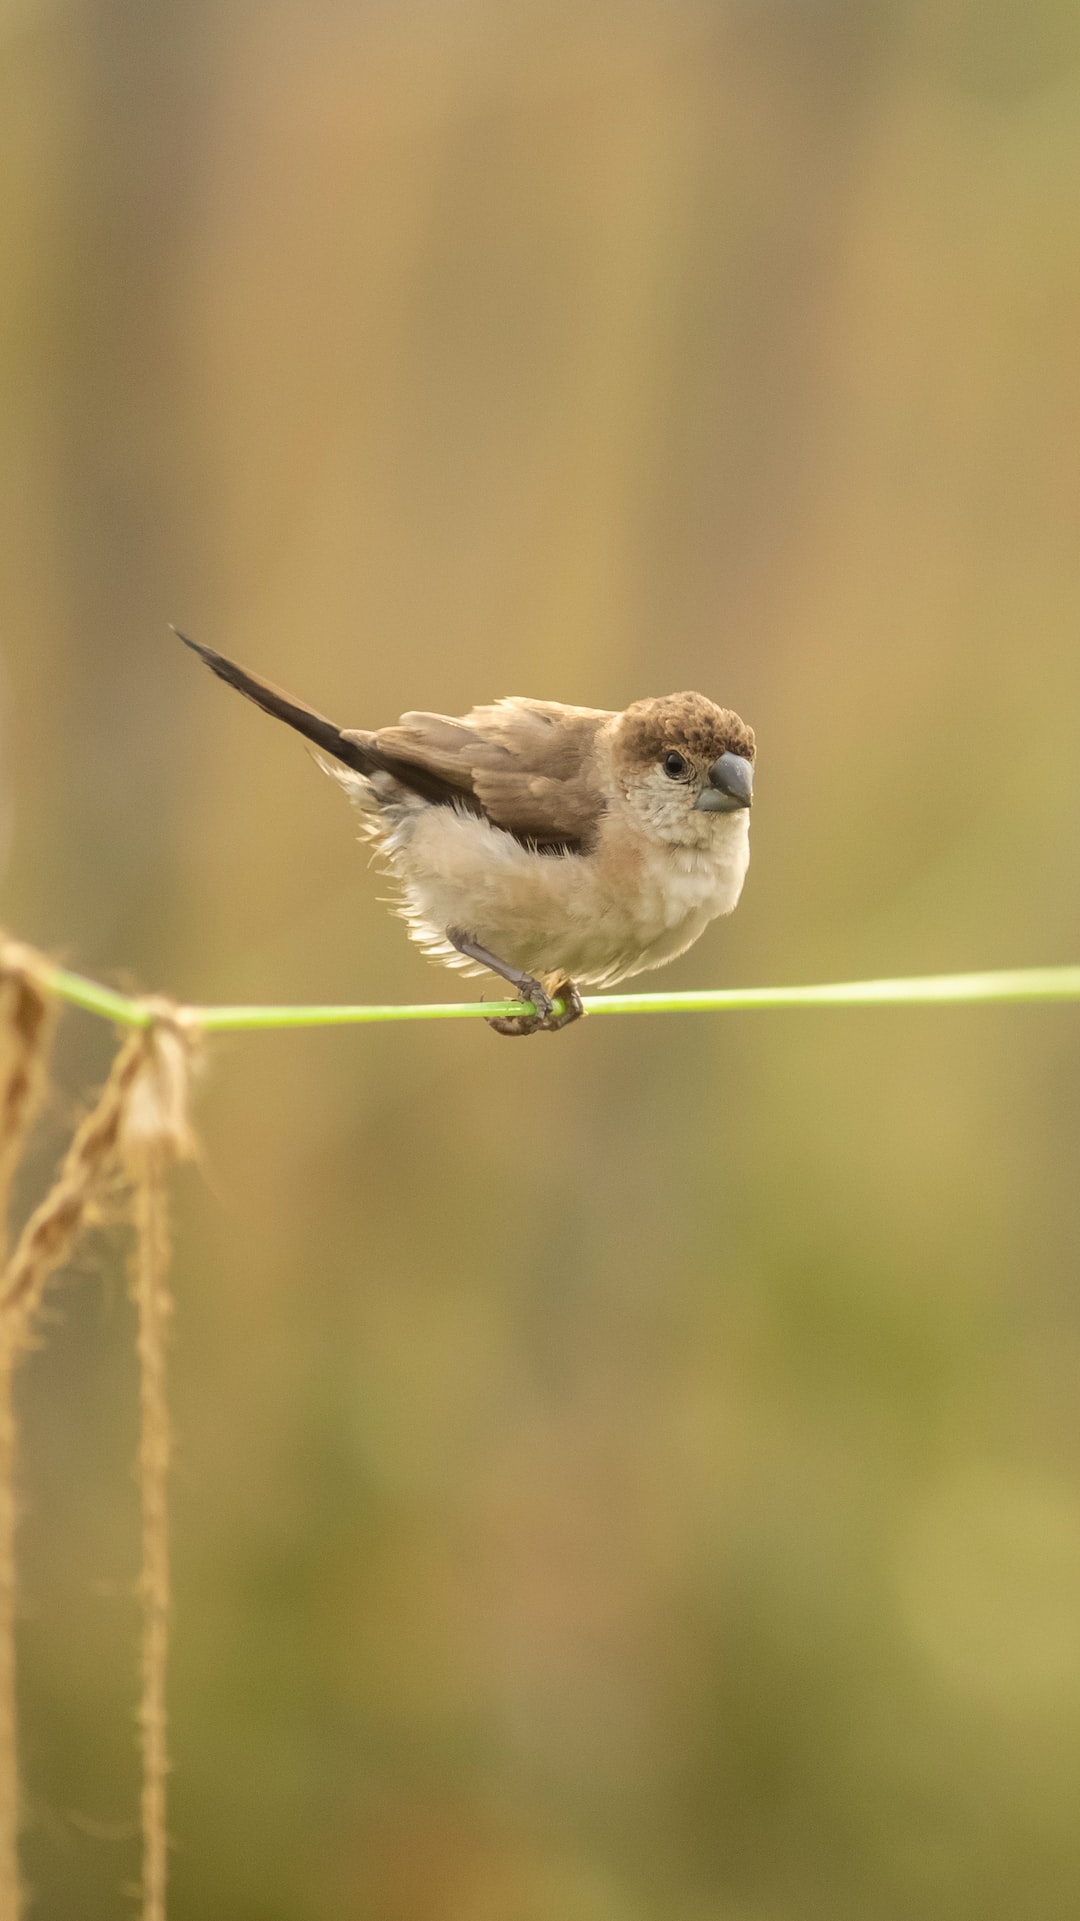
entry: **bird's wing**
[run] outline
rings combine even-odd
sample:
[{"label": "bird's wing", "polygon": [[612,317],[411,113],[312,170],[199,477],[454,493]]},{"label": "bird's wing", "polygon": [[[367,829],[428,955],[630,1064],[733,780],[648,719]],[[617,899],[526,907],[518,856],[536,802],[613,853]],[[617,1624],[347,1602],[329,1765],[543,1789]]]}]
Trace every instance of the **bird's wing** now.
[{"label": "bird's wing", "polygon": [[461,719],[427,713],[407,713],[396,726],[375,732],[341,729],[311,707],[214,650],[178,634],[218,676],[275,717],[282,720],[337,759],[367,777],[385,772],[433,804],[451,804],[489,819],[521,840],[555,850],[578,851],[590,844],[604,807],[595,754],[597,732],[614,717],[606,712],[516,697],[475,710]]},{"label": "bird's wing", "polygon": [[427,713],[407,713],[398,724],[367,737],[388,772],[399,773],[405,785],[416,786],[418,774],[428,782],[444,784],[466,804],[478,805],[490,821],[524,841],[575,850],[589,845],[605,807],[596,754],[597,733],[613,717],[606,712],[517,697],[476,709],[462,719]]},{"label": "bird's wing", "polygon": [[[378,754],[372,732],[340,729],[322,714],[249,669],[173,628],[178,638],[199,655],[212,672],[272,716],[283,721],[327,753],[367,778],[387,770],[397,776],[398,770]],[[467,790],[442,777],[434,766],[427,767],[421,758],[400,774],[404,784],[435,804],[456,803],[481,816],[483,805]]]}]

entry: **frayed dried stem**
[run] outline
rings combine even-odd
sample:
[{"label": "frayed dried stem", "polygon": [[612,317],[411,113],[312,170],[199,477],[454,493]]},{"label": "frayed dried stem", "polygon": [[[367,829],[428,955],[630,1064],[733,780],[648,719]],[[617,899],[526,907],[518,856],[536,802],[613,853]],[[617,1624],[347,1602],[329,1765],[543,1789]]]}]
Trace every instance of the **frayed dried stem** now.
[{"label": "frayed dried stem", "polygon": [[122,1119],[131,1089],[138,1076],[147,1042],[147,1030],[135,1032],[120,1048],[98,1102],[76,1130],[52,1188],[27,1220],[0,1280],[0,1314],[12,1330],[16,1346],[24,1343],[50,1276],[69,1259],[93,1203],[116,1168]]},{"label": "frayed dried stem", "polygon": [[50,1001],[38,977],[38,957],[19,943],[0,937],[0,1238],[5,1256],[10,1184],[46,1089],[48,1056],[55,1024],[56,1003]]},{"label": "frayed dried stem", "polygon": [[166,1014],[140,1036],[140,1068],[129,1088],[120,1135],[123,1164],[132,1185],[135,1241],[131,1286],[137,1307],[140,1381],[140,1430],[139,1471],[142,1536],[141,1597],[143,1613],[139,1718],[143,1764],[141,1808],[143,1849],[142,1921],[165,1921],[167,1868],[166,1790],[168,1767],[166,1687],[170,1599],[167,1488],[171,1443],[166,1394],[166,1336],[172,1306],[168,1283],[170,1246],[167,1181],[172,1164],[192,1151],[187,1108],[192,1052],[190,1032]]},{"label": "frayed dried stem", "polygon": [[0,1704],[2,1795],[4,1859],[0,1859],[0,1919],[16,1921],[22,1907],[17,1855],[18,1787],[15,1685],[15,1533],[17,1516],[14,1488],[16,1434],[13,1403],[13,1373],[19,1353],[27,1344],[29,1332],[50,1275],[69,1257],[94,1199],[115,1165],[118,1130],[124,1099],[137,1065],[132,1043],[122,1048],[99,1102],[77,1130],[52,1189],[28,1220],[0,1280],[0,1469],[3,1478],[0,1496],[0,1585],[3,1614],[0,1620],[0,1682],[7,1696]]},{"label": "frayed dried stem", "polygon": [[[192,1151],[187,1109],[194,1036],[180,1014],[165,1002],[146,1002],[147,1023],[121,1045],[98,1102],[76,1130],[53,1186],[26,1222],[0,1280],[0,1921],[16,1921],[21,1907],[17,1863],[17,1773],[14,1698],[14,1424],[11,1396],[12,1372],[19,1353],[29,1344],[36,1315],[50,1277],[69,1259],[97,1204],[121,1175],[130,1187],[135,1239],[131,1281],[139,1322],[141,1432],[139,1458],[142,1523],[141,1591],[143,1611],[139,1720],[143,1755],[143,1921],[165,1921],[167,1736],[165,1694],[169,1600],[166,1489],[170,1433],[165,1396],[165,1332],[169,1314],[167,1176],[174,1161]],[[8,1044],[13,1069],[0,1085],[0,1169],[14,1166],[45,1076],[36,1054],[51,1029],[51,1014],[33,1005],[34,976],[29,969],[11,988],[11,1022],[20,1045]]]},{"label": "frayed dried stem", "polygon": [[[11,1181],[46,1089],[48,1056],[56,1013],[37,981],[33,956],[18,943],[0,940],[0,1259],[5,1255]],[[17,1921],[21,1906],[18,1849],[19,1790],[15,1680],[15,1501],[16,1437],[13,1397],[15,1346],[10,1319],[0,1315],[0,1921]]]},{"label": "frayed dried stem", "polygon": [[13,1391],[15,1350],[6,1321],[0,1323],[0,1921],[17,1921],[22,1906],[18,1856],[19,1787],[15,1637],[16,1433]]}]

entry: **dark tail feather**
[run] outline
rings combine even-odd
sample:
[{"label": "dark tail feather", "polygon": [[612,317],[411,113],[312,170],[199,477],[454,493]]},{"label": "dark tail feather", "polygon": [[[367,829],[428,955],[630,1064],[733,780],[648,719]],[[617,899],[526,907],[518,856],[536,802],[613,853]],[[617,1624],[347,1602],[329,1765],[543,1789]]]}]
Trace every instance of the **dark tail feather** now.
[{"label": "dark tail feather", "polygon": [[361,774],[371,774],[380,764],[378,757],[369,752],[357,738],[347,736],[324,716],[210,648],[194,641],[173,627],[172,631],[205,662],[215,675],[250,699],[264,711],[288,724],[333,757]]}]

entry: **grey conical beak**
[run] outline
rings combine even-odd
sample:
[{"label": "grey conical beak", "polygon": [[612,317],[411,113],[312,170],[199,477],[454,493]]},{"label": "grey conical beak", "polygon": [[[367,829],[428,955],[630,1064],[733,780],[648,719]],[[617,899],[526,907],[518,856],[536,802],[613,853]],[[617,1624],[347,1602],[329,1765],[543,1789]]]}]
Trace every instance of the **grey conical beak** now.
[{"label": "grey conical beak", "polygon": [[696,811],[729,812],[751,807],[753,772],[751,761],[731,752],[724,752],[709,769],[709,785],[704,788],[695,804]]}]

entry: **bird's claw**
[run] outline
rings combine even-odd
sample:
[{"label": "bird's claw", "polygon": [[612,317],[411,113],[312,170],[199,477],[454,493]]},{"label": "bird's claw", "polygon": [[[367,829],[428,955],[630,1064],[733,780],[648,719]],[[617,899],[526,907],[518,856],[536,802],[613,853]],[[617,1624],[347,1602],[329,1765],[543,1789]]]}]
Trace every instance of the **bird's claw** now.
[{"label": "bird's claw", "polygon": [[[529,1035],[540,1032],[557,1032],[582,1016],[584,1011],[579,991],[571,981],[560,983],[552,996],[538,982],[530,979],[522,982],[519,994],[521,1000],[530,1002],[535,1011],[530,1014],[490,1017],[487,1024],[498,1033],[512,1037]],[[553,1002],[557,999],[563,1003],[563,1011],[557,1015],[553,1013]]]}]

